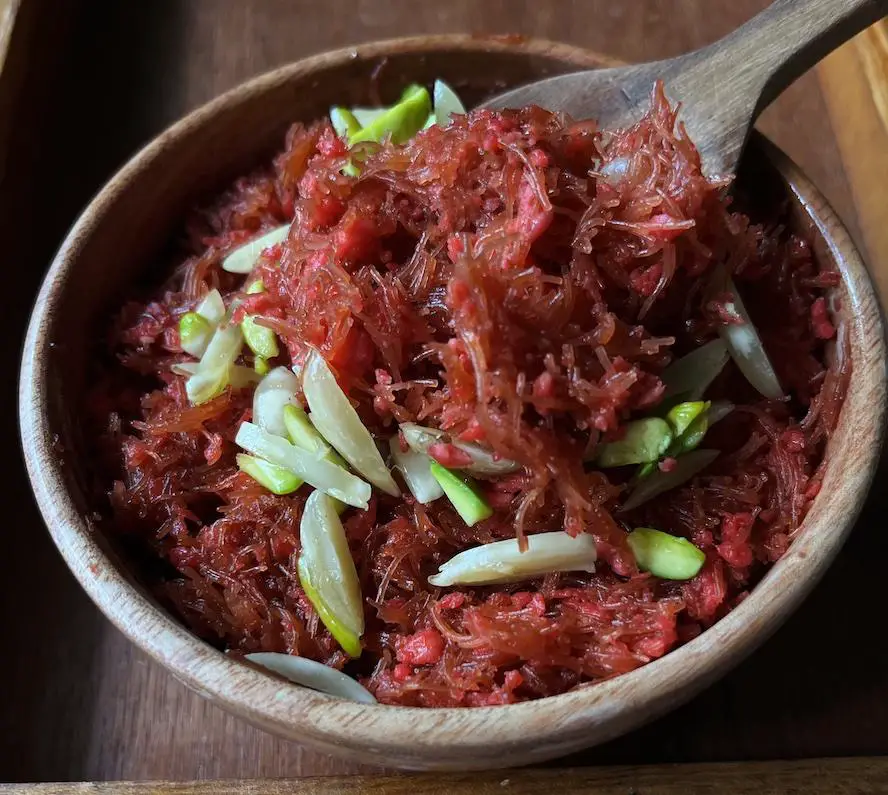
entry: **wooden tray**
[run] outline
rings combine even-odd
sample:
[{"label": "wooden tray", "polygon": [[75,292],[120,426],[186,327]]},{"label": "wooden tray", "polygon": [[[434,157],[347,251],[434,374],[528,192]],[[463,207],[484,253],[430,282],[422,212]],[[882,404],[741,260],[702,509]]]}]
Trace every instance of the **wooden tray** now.
[{"label": "wooden tray", "polygon": [[[673,55],[722,35],[765,5],[765,0],[644,0],[625,5],[608,0],[561,0],[422,3],[409,0],[164,0],[138,4],[113,0],[7,0],[7,23],[0,32],[0,211],[0,231],[8,280],[0,340],[10,371],[0,407],[5,448],[16,450],[14,382],[22,331],[43,270],[76,213],[113,170],[137,147],[193,107],[257,72],[329,47],[395,35],[470,30],[485,33],[515,31],[581,44],[629,60]],[[0,608],[5,653],[0,656],[0,781],[42,781],[243,779],[375,772],[303,750],[245,725],[190,693],[126,642],[89,603],[56,555],[30,499],[26,477],[17,457],[0,483],[7,515]],[[888,499],[878,485],[855,534],[819,588],[787,626],[754,657],[691,704],[638,732],[551,766],[797,759],[888,754],[888,647],[880,639],[884,627],[882,567],[888,558],[888,537],[883,528]],[[888,288],[888,237],[881,215],[888,189],[888,140],[878,109],[888,105],[879,91],[881,34],[867,34],[789,90],[766,114],[760,126],[813,176],[861,241],[870,245],[877,278]],[[748,769],[750,775],[799,775],[795,782],[849,780],[848,763]],[[615,783],[614,775],[579,771],[559,778],[576,789]],[[529,783],[519,793],[552,788],[545,776],[510,773],[495,779]],[[740,768],[703,768],[726,791],[748,791],[726,784]],[[860,775],[887,775],[875,762],[860,761]],[[650,770],[630,780],[651,785]],[[299,792],[330,792],[305,783]],[[682,775],[704,776],[697,767]]]}]

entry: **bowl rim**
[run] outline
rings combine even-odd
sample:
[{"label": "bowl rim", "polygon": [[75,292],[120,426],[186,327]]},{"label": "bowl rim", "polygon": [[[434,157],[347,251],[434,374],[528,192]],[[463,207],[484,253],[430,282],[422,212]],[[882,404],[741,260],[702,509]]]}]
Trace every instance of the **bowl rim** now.
[{"label": "bowl rim", "polygon": [[[854,368],[842,416],[854,408],[874,419],[863,446],[864,467],[843,470],[841,511],[830,532],[822,526],[839,507],[820,517],[820,533],[805,532],[818,504],[816,500],[792,546],[738,607],[694,640],[633,671],[556,696],[518,704],[468,708],[421,708],[355,704],[297,687],[229,657],[205,643],[157,605],[99,547],[91,519],[81,516],[64,483],[50,428],[46,394],[52,316],[79,257],[83,242],[100,223],[106,210],[164,149],[221,113],[294,78],[357,59],[373,59],[392,54],[440,51],[511,52],[550,57],[579,67],[616,64],[614,60],[578,47],[535,39],[457,34],[390,39],[321,53],[272,70],[239,85],[188,114],[137,152],[97,193],[69,231],[43,281],[30,320],[24,344],[19,385],[19,422],[27,470],[44,522],[69,568],[96,605],[128,638],[188,686],[260,727],[333,753],[347,748],[365,762],[393,761],[408,767],[475,767],[467,754],[484,745],[485,766],[510,766],[548,759],[590,745],[590,731],[599,742],[622,733],[684,702],[753,650],[793,611],[821,577],[854,524],[875,471],[885,424],[885,345],[881,317],[871,281],[846,230],[820,193],[782,152],[770,146],[767,155],[808,210],[808,215],[843,268],[847,290],[856,314],[848,322],[856,327],[866,315],[868,325],[857,330],[868,346]],[[824,486],[835,485],[836,467],[828,467]],[[506,753],[517,749],[521,754],[517,762]]]}]

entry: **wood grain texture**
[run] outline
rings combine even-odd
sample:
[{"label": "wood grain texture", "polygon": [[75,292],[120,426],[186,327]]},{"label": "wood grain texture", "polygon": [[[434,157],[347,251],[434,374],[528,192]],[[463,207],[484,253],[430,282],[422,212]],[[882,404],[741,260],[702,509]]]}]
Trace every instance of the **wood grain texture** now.
[{"label": "wood grain texture", "polygon": [[[622,5],[603,0],[419,4],[405,0],[327,0],[322,9],[307,0],[160,0],[146,5],[93,0],[79,4],[58,0],[42,19],[39,44],[33,44],[24,87],[30,102],[15,104],[19,127],[11,167],[4,177],[2,242],[9,260],[19,263],[9,278],[22,295],[34,295],[42,271],[75,213],[125,156],[184,112],[257,72],[329,47],[406,33],[461,31],[524,32],[589,46],[628,60],[668,57],[720,37],[766,5],[764,0],[644,0]],[[0,779],[15,780],[293,776],[355,771],[358,767],[312,753],[247,726],[192,694],[134,648],[96,612],[58,559],[30,502],[19,499],[28,489],[23,473],[15,468],[4,477],[4,494],[15,498],[5,550],[10,560],[30,559],[45,576],[35,593],[28,570],[12,566],[0,586],[0,620],[16,651],[0,656],[4,698],[0,706]],[[888,554],[888,541],[880,529],[888,503],[877,493],[854,537],[816,592],[785,629],[727,679],[672,715],[634,734],[569,760],[571,764],[672,762],[888,752],[888,651],[877,645],[865,658],[828,652],[869,631],[876,617],[874,607],[848,613],[834,595],[853,592],[864,606],[879,604],[882,589],[876,578],[860,578],[861,567]],[[815,79],[809,75],[790,88],[764,115],[759,124],[818,183],[853,231],[858,231],[851,195]],[[15,359],[29,306],[23,301],[4,306],[2,339],[7,360]],[[43,202],[35,184],[53,179],[53,202]],[[3,391],[2,417],[13,417],[12,384]],[[7,420],[3,441],[17,447],[15,428]],[[14,230],[41,229],[27,244]],[[90,89],[99,81],[106,88],[100,97]],[[35,10],[43,0],[23,0]]]},{"label": "wood grain texture", "polygon": [[825,60],[818,72],[842,158],[852,189],[861,239],[868,253],[883,301],[888,297],[888,226],[885,222],[885,187],[888,182],[888,22],[882,21],[864,32]]},{"label": "wood grain texture", "polygon": [[384,795],[542,795],[555,791],[562,795],[766,795],[784,795],[789,792],[813,795],[888,794],[888,759],[860,758],[790,762],[564,769],[557,771],[516,771],[500,773],[427,775],[372,777],[357,776],[278,780],[185,782],[48,784],[0,786],[0,795],[102,795],[107,792],[122,795],[349,795],[360,793]]}]

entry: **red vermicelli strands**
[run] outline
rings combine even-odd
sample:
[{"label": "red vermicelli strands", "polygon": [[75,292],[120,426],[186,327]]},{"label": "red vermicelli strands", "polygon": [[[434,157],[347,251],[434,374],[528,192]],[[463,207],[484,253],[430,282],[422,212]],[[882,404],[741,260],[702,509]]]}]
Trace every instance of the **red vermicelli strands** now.
[{"label": "red vermicelli strands", "polygon": [[[119,534],[161,599],[195,632],[235,654],[266,650],[303,655],[359,676],[381,702],[432,707],[504,704],[551,695],[637,668],[696,635],[731,609],[787,548],[820,488],[824,447],[836,423],[850,375],[849,341],[828,315],[829,295],[839,276],[818,271],[807,242],[787,232],[779,218],[749,218],[729,205],[724,182],[701,174],[699,157],[658,86],[648,115],[626,130],[609,131],[534,107],[501,113],[479,110],[425,130],[403,145],[366,143],[350,153],[327,122],[294,125],[274,161],[237,180],[218,199],[192,213],[185,225],[184,248],[168,282],[146,301],[126,303],[109,329],[86,414],[94,428],[96,473],[108,532]],[[368,512],[349,509],[341,515],[366,602],[363,655],[351,663],[322,623],[298,582],[299,524],[309,487],[281,497],[270,493],[237,468],[235,438],[240,423],[251,418],[252,387],[227,391],[201,406],[192,406],[173,364],[193,360],[180,350],[178,321],[211,288],[277,336],[282,350],[272,365],[300,367],[311,345],[323,352],[366,426],[385,443],[411,421],[447,432],[431,454],[450,467],[464,467],[471,459],[458,445],[477,444],[521,468],[477,481],[494,514],[469,528],[445,498],[425,505],[375,492]],[[721,454],[703,473],[629,512],[620,511],[632,471],[598,470],[589,461],[601,441],[619,437],[627,421],[658,411],[665,389],[659,375],[673,359],[714,338],[726,301],[706,288],[716,263],[732,273],[788,397],[782,401],[764,401],[729,362],[705,397],[730,400],[736,409],[707,432],[705,446]],[[592,535],[599,553],[596,573],[557,573],[509,585],[438,589],[427,582],[443,563],[468,547],[558,530]],[[625,538],[627,527],[653,526],[688,538],[707,554],[702,571],[689,582],[673,583],[639,572]],[[264,252],[248,278],[221,270],[223,256],[259,233],[291,223],[289,238]],[[246,296],[246,283],[261,279],[265,292]],[[342,173],[350,158],[361,164],[359,177]],[[246,347],[237,364],[254,365]]]}]

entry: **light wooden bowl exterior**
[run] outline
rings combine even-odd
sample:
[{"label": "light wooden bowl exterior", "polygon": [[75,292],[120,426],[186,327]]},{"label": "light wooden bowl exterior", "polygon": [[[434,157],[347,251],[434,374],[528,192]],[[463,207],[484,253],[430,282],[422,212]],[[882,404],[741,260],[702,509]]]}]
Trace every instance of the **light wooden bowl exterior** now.
[{"label": "light wooden bowl exterior", "polygon": [[245,84],[188,116],[136,155],[89,205],[61,246],[37,298],[25,343],[20,382],[20,423],[27,466],[39,506],[56,545],[85,590],[115,625],[176,677],[217,704],[271,732],[328,751],[372,763],[416,769],[471,769],[505,767],[539,762],[608,740],[661,714],[690,698],[743,659],[781,624],[819,580],[849,532],[862,505],[877,462],[885,417],[885,352],[881,317],[870,279],[844,227],[816,189],[778,150],[756,155],[758,168],[780,172],[798,223],[815,236],[817,255],[843,272],[839,311],[849,340],[854,369],[848,396],[827,453],[829,465],[822,489],[792,547],[741,605],[707,632],[663,658],[626,675],[556,697],[506,707],[431,710],[357,705],[293,686],[233,660],[198,639],[157,605],[95,528],[86,495],[89,478],[78,418],[92,331],[128,287],[144,274],[190,204],[277,147],[289,121],[319,117],[333,103],[365,103],[371,73],[382,57],[388,59],[380,74],[383,92],[394,93],[404,80],[443,78],[464,89],[469,100],[544,74],[608,63],[607,59],[578,49],[544,42],[464,36],[440,36],[383,42],[308,58]]}]

